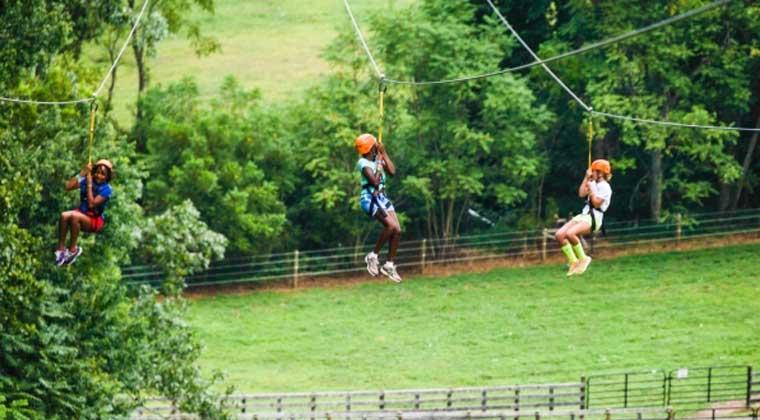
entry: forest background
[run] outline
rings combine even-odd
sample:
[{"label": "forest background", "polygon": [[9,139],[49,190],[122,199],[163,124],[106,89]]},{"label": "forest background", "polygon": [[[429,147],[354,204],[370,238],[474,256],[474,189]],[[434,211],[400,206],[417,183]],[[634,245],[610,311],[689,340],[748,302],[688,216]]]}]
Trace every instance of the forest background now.
[{"label": "forest background", "polygon": [[[56,270],[51,262],[58,213],[75,205],[76,196],[63,194],[63,182],[78,171],[87,159],[88,105],[52,106],[0,103],[0,401],[0,417],[98,417],[127,412],[151,392],[166,395],[192,409],[217,414],[210,380],[201,377],[195,365],[200,345],[183,321],[182,278],[223,257],[364,244],[378,228],[360,213],[353,141],[358,133],[378,131],[378,83],[339,2],[319,1],[305,11],[298,0],[260,7],[244,1],[156,0],[150,3],[122,62],[102,91],[93,159],[107,157],[115,163],[115,197],[109,207],[105,234],[84,238],[85,254],[72,270]],[[460,84],[413,87],[389,85],[385,103],[384,140],[400,172],[387,186],[401,217],[405,238],[446,238],[471,232],[545,227],[583,206],[575,191],[586,167],[588,115],[538,66],[528,70]],[[760,127],[760,5],[736,0],[712,11],[641,36],[550,64],[568,85],[596,110],[685,123]],[[612,220],[664,219],[678,213],[758,207],[757,133],[666,128],[595,118],[593,156],[610,159],[614,168]],[[136,0],[0,2],[0,95],[46,101],[89,97],[117,53],[143,3]],[[409,0],[393,2],[356,1],[356,12],[372,50],[388,77],[418,81],[457,78],[533,61],[482,1]],[[704,1],[539,1],[498,3],[501,11],[539,56],[548,57],[703,6]],[[160,265],[167,279],[160,290],[128,288],[120,283],[120,267],[140,263]],[[467,216],[470,208],[496,223],[493,228]],[[275,75],[260,88],[255,85],[260,71]],[[184,51],[186,59],[164,60],[174,51]],[[285,61],[287,71],[266,64]],[[215,8],[232,13],[214,17]]]}]

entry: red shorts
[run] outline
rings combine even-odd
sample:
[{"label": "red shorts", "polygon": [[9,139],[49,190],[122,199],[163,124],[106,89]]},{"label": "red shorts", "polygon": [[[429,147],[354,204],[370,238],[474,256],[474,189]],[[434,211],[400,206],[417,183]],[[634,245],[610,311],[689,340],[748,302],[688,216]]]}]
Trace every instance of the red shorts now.
[{"label": "red shorts", "polygon": [[88,217],[89,221],[89,225],[90,227],[89,231],[94,233],[98,232],[102,230],[104,226],[104,220],[102,216],[95,216],[94,213],[88,212],[83,212],[78,209],[73,210],[83,214],[84,214]]}]

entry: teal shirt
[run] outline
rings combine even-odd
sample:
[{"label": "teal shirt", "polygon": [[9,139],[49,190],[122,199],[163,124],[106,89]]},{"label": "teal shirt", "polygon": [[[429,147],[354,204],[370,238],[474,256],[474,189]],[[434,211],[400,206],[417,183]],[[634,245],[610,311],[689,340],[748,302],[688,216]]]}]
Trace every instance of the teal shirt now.
[{"label": "teal shirt", "polygon": [[[378,174],[377,166],[378,166],[376,161],[371,161],[367,159],[362,157],[357,163],[356,168],[359,173],[360,179],[360,183],[362,188],[360,194],[360,198],[371,198],[371,196],[374,192],[374,187],[369,184],[369,182],[364,175],[363,171],[365,167],[369,167],[373,173]],[[381,180],[379,186],[380,190],[384,190],[385,184],[385,173],[381,170]],[[366,187],[368,185],[371,186]]]}]

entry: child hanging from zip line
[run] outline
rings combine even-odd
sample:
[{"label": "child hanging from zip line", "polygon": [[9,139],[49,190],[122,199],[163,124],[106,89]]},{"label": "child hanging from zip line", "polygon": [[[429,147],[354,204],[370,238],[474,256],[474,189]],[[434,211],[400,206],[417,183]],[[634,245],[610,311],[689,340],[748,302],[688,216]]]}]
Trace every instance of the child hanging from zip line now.
[{"label": "child hanging from zip line", "polygon": [[[382,273],[395,282],[402,282],[401,278],[397,272],[394,261],[400,240],[401,228],[393,205],[385,195],[385,174],[395,175],[395,166],[389,157],[382,143],[378,143],[373,135],[365,133],[357,137],[355,141],[355,148],[361,156],[357,163],[356,168],[360,175],[361,184],[360,205],[363,211],[371,218],[375,218],[383,225],[383,229],[375,245],[374,250],[365,256],[367,271],[373,276]],[[380,267],[378,255],[386,241],[390,244],[386,263]]]},{"label": "child hanging from zip line", "polygon": [[[66,191],[70,191],[78,187],[80,191],[80,203],[78,208],[61,213],[59,221],[59,239],[55,254],[55,264],[59,266],[71,264],[81,255],[82,249],[77,244],[79,234],[82,229],[95,233],[101,231],[104,226],[104,212],[112,193],[112,189],[109,183],[112,177],[113,164],[105,158],[95,162],[94,168],[91,162],[86,164],[77,176],[73,177],[66,182],[65,187]],[[70,240],[68,248],[65,247],[67,231],[70,231]]]},{"label": "child hanging from zip line", "polygon": [[585,254],[581,240],[582,236],[594,233],[602,227],[604,213],[610,205],[612,192],[609,182],[611,178],[611,167],[609,161],[599,158],[592,163],[578,189],[578,195],[582,198],[586,198],[586,204],[581,213],[566,223],[557,231],[555,236],[563,252],[567,258],[570,266],[566,276],[583,274],[593,259]]}]

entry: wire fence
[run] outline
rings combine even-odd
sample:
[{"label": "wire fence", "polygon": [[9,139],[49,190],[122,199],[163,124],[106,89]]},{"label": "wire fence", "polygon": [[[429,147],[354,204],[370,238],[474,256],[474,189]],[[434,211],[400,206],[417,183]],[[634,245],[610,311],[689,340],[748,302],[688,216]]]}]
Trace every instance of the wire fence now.
[{"label": "wire fence", "polygon": [[[212,264],[207,270],[189,276],[186,280],[188,288],[239,284],[287,281],[296,288],[301,280],[325,277],[349,277],[365,272],[364,255],[372,249],[370,244],[358,247],[341,247],[230,258]],[[522,262],[529,261],[542,261],[560,253],[553,236],[555,229],[506,231],[445,238],[435,238],[404,241],[398,251],[395,263],[406,272],[424,272],[432,267],[489,260]],[[712,212],[686,216],[674,215],[665,221],[647,220],[606,223],[607,236],[596,235],[586,244],[591,254],[623,249],[630,246],[676,243],[738,235],[753,237],[760,235],[760,209],[750,209],[730,213]],[[163,280],[164,274],[158,266],[142,265],[122,268],[122,278],[130,285],[150,284],[156,286]]]}]

